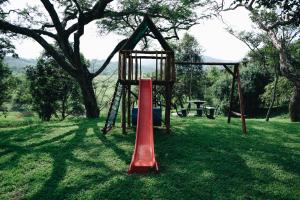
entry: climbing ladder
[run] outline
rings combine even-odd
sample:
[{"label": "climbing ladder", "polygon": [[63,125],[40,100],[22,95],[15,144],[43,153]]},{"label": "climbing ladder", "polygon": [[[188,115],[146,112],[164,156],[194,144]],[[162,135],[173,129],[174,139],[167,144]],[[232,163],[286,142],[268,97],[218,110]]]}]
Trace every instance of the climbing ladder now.
[{"label": "climbing ladder", "polygon": [[122,95],[124,85],[123,87],[118,80],[115,87],[115,89],[113,97],[108,113],[105,124],[104,128],[102,129],[102,133],[105,134],[112,129],[112,128],[115,124],[116,118],[118,113],[118,109],[120,104],[120,102]]}]

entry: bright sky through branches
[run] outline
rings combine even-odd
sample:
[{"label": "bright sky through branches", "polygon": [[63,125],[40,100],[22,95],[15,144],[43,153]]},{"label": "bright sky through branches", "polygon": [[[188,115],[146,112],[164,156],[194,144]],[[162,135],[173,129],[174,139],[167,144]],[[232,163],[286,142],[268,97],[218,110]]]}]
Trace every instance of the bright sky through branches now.
[{"label": "bright sky through branches", "polygon": [[[225,25],[219,19],[208,20],[202,21],[200,25],[196,25],[190,30],[188,32],[196,37],[199,43],[204,49],[204,54],[208,56],[225,60],[230,60],[237,61],[243,58],[249,50],[246,45],[224,30]],[[97,33],[96,24],[92,23],[85,27],[85,33],[81,40],[81,52],[89,59],[106,59],[115,46],[124,36],[121,36],[111,33],[105,36],[101,36]],[[230,25],[236,30],[247,30],[251,29],[251,22],[246,11],[242,9],[238,9],[230,12],[223,13],[223,18],[226,23]],[[17,52],[20,57],[31,58],[37,58],[42,51],[42,48],[35,42],[31,39],[25,39],[14,42]]]}]

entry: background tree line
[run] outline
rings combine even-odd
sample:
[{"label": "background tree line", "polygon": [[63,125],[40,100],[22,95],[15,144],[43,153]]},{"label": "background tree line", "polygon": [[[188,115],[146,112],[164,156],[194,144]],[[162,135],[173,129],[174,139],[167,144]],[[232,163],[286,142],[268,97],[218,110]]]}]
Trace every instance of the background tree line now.
[{"label": "background tree line", "polygon": [[[37,111],[42,119],[49,120],[53,114],[62,118],[69,114],[84,110],[79,107],[81,101],[87,117],[99,117],[99,106],[95,92],[94,85],[94,78],[102,73],[115,54],[126,40],[121,41],[107,58],[106,62],[95,71],[90,71],[89,65],[80,53],[80,38],[84,33],[85,26],[95,20],[100,31],[105,32],[113,31],[126,36],[136,28],[146,13],[151,16],[161,31],[167,39],[178,39],[178,31],[188,29],[198,23],[200,19],[206,19],[221,12],[232,10],[242,6],[249,11],[252,20],[260,30],[260,34],[248,33],[235,33],[232,29],[228,31],[236,35],[250,47],[251,51],[247,56],[247,64],[243,65],[241,71],[247,114],[253,116],[263,108],[277,106],[285,107],[289,103],[289,112],[292,121],[300,121],[299,36],[299,19],[300,5],[299,1],[270,1],[244,0],[224,1],[219,5],[211,1],[152,1],[121,1],[118,9],[108,5],[113,1],[59,1],[41,0],[38,5],[27,5],[23,9],[9,7],[9,0],[0,1],[0,27],[1,35],[0,39],[1,67],[0,73],[1,79],[0,84],[1,90],[0,105],[3,111],[4,104],[12,96],[19,96],[14,102],[13,108],[30,109]],[[229,92],[230,79],[223,69],[216,67],[208,69],[203,66],[178,66],[178,82],[175,86],[174,95],[181,104],[192,98],[203,98],[213,105],[217,105],[226,113]],[[36,67],[28,67],[25,78],[16,79],[2,62],[4,54],[15,54],[9,39],[20,35],[34,39],[44,48],[46,53],[42,55]],[[193,37],[185,35],[181,41],[174,45],[177,59],[183,61],[201,61],[201,48]],[[196,13],[195,8],[209,7],[210,13]],[[77,102],[78,109],[68,108],[74,103],[68,103],[67,100]],[[146,47],[152,42],[144,37],[143,41]],[[11,91],[17,85],[20,89],[13,95]],[[25,102],[30,102],[30,106],[21,107]],[[61,7],[62,13],[57,12]],[[77,96],[72,94],[77,92]]]}]

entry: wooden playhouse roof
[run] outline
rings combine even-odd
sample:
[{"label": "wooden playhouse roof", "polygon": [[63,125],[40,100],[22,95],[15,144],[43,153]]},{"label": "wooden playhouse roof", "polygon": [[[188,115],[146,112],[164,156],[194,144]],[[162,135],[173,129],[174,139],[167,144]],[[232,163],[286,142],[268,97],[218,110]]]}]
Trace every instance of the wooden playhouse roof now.
[{"label": "wooden playhouse roof", "polygon": [[148,31],[152,32],[153,34],[160,44],[165,51],[173,51],[172,49],[162,35],[149,16],[145,15],[143,20],[141,23],[129,38],[126,43],[125,43],[121,49],[122,50],[133,50],[139,41],[145,36]]}]

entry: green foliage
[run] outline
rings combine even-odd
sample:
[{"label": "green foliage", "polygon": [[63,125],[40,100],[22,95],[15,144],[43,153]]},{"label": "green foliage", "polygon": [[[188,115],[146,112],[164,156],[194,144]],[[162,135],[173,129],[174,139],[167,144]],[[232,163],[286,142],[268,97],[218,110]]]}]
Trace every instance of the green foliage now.
[{"label": "green foliage", "polygon": [[262,106],[262,102],[260,100],[259,96],[264,93],[264,89],[267,84],[271,82],[271,78],[270,74],[266,71],[261,68],[263,67],[252,65],[248,65],[248,66],[241,69],[242,88],[245,101],[245,107],[246,113],[253,116],[259,112],[259,108]]},{"label": "green foliage", "polygon": [[[280,107],[287,106],[289,102],[291,97],[287,94],[292,94],[294,88],[292,82],[287,79],[288,78],[283,77],[279,77],[277,85],[277,89],[275,99],[275,106]],[[272,98],[274,86],[274,81],[265,86],[265,91],[260,97],[261,100],[264,104],[266,106],[270,104]]]},{"label": "green foliage", "polygon": [[16,81],[15,94],[13,98],[12,104],[12,108],[10,108],[14,111],[29,112],[32,110],[32,96],[30,90],[30,84],[26,77],[21,76],[16,78]]},{"label": "green foliage", "polygon": [[[204,95],[204,79],[202,66],[186,65],[176,65],[177,77],[177,81],[174,87],[174,95],[175,99],[179,101],[182,104],[186,99],[190,98],[202,99]],[[176,60],[186,62],[201,62],[202,58],[201,57],[202,50],[199,44],[196,39],[192,36],[186,33],[181,40],[177,43],[173,45],[176,53],[175,56]]]},{"label": "green foliage", "polygon": [[[1,152],[0,161],[0,182],[0,199],[29,199],[33,200],[60,199],[70,200],[109,199],[131,200],[140,199],[187,199],[191,200],[204,199],[271,199],[277,200],[284,199],[298,200],[300,195],[300,135],[299,124],[289,123],[287,119],[275,119],[268,123],[261,120],[247,120],[248,137],[241,136],[240,119],[232,119],[232,124],[227,124],[226,118],[219,118],[212,120],[193,117],[185,118],[172,117],[172,134],[165,134],[163,129],[155,129],[155,153],[160,169],[160,174],[126,175],[134,148],[135,135],[134,130],[130,129],[128,135],[122,135],[120,128],[114,129],[109,135],[104,136],[98,132],[104,126],[104,120],[87,120],[79,119],[60,122],[54,121],[47,123],[41,123],[31,118],[17,118],[9,115],[8,119],[0,118],[0,148]],[[118,121],[117,127],[121,127]]]},{"label": "green foliage", "polygon": [[26,76],[30,83],[30,92],[32,96],[33,101],[33,109],[38,112],[39,116],[42,120],[49,121],[52,115],[55,114],[59,111],[61,112],[61,118],[63,119],[69,114],[74,114],[78,115],[83,113],[84,111],[81,101],[81,97],[78,85],[73,78],[66,74],[57,64],[51,57],[45,54],[38,61],[36,66],[28,66],[26,70]]},{"label": "green foliage", "polygon": [[[290,24],[294,26],[298,26],[300,23],[300,17],[299,19],[300,13],[300,4],[299,0],[256,0],[254,4],[255,6],[256,12],[260,14],[260,17],[263,17],[267,15],[272,15],[273,20],[272,21],[272,22],[277,21],[283,22],[284,24]],[[249,4],[250,0],[235,0],[233,4],[238,4],[242,3]],[[270,20],[270,17],[264,17],[269,20]],[[284,23],[284,22],[288,22],[289,23]],[[277,13],[275,16],[275,12]]]},{"label": "green foliage", "polygon": [[[208,88],[210,100],[209,101],[214,103],[212,104],[219,106],[219,107],[223,113],[227,113],[227,112],[229,108],[230,90],[231,86],[232,76],[231,76],[224,71],[226,70],[216,69],[215,69],[213,73],[214,74],[218,76],[214,76],[214,82],[211,82],[210,86]],[[236,97],[238,96],[235,96],[235,100],[237,100]],[[215,72],[218,71],[220,72]]]},{"label": "green foliage", "polygon": [[12,80],[11,72],[7,66],[3,63],[2,59],[0,59],[0,95],[0,111],[6,110],[5,109],[3,106],[3,104],[9,100],[11,96]]},{"label": "green foliage", "polygon": [[[201,18],[209,18],[212,14],[213,10],[206,10],[206,13],[200,14],[195,12],[195,8],[203,7],[207,7],[211,5],[213,1],[205,1],[201,0],[191,1],[187,1],[175,0],[171,1],[151,0],[153,1],[145,0],[124,0],[120,1],[117,1],[118,6],[115,8],[112,6],[108,7],[111,12],[108,12],[109,16],[97,22],[99,27],[100,31],[106,33],[112,31],[116,32],[123,35],[127,35],[131,34],[134,29],[141,23],[142,17],[146,14],[150,16],[154,21],[159,30],[165,33],[169,37],[175,37],[178,30],[187,30],[194,25],[197,24],[197,20]],[[121,11],[124,13],[129,13],[125,16],[115,10]]]},{"label": "green foliage", "polygon": [[290,61],[292,66],[296,72],[296,73],[300,75],[300,39],[297,40],[290,45],[289,44],[288,53],[288,57]]},{"label": "green foliage", "polygon": [[[244,99],[245,112],[249,116],[254,116],[258,114],[263,104],[259,97],[263,94],[266,85],[271,82],[271,77],[269,73],[261,67],[257,65],[249,64],[247,67],[243,66],[240,71],[242,87],[242,91]],[[208,73],[209,77],[214,76],[208,85],[208,101],[213,103],[214,105],[218,105],[223,112],[227,113],[229,108],[230,92],[232,81],[232,76],[228,74],[224,69],[215,69]],[[235,85],[234,102],[238,102],[237,85]],[[235,104],[232,110],[239,110],[239,104]]]},{"label": "green foliage", "polygon": [[279,52],[270,42],[266,41],[261,47],[257,48],[254,50],[249,52],[248,54],[249,60],[250,58],[249,62],[262,67],[264,69],[262,70],[267,70],[269,73],[274,74],[274,72],[279,73]]}]

